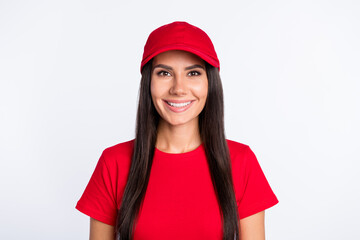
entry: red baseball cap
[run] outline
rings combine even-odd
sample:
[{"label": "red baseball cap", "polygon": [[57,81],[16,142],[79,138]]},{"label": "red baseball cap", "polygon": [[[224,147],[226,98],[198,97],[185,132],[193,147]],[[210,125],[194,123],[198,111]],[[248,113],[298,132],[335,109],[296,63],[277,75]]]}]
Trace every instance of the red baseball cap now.
[{"label": "red baseball cap", "polygon": [[160,53],[171,50],[183,50],[194,54],[198,56],[211,65],[215,67],[220,69],[220,64],[218,58],[211,40],[207,34],[201,29],[186,22],[181,22],[177,21],[172,23],[164,25],[156,29],[150,34],[144,47],[143,59],[142,57],[140,72],[142,70],[143,66],[154,57]]}]

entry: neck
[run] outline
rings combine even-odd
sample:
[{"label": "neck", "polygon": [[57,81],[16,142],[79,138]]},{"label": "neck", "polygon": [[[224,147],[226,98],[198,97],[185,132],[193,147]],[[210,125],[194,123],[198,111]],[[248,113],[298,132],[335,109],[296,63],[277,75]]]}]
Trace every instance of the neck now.
[{"label": "neck", "polygon": [[160,120],[157,131],[157,135],[156,148],[164,152],[171,153],[182,153],[191,151],[197,148],[201,144],[201,140],[198,123],[198,119],[194,119],[194,124],[184,124],[175,126],[168,124],[164,121]]}]

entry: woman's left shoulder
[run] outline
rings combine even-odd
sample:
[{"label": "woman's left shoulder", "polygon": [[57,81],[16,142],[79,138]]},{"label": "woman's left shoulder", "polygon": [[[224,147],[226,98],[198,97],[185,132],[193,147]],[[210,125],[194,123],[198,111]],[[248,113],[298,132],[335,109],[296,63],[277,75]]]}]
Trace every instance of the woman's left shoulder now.
[{"label": "woman's left shoulder", "polygon": [[249,146],[243,143],[238,142],[233,140],[226,139],[230,154],[237,154],[245,152],[250,148]]},{"label": "woman's left shoulder", "polygon": [[249,145],[235,141],[227,139],[226,139],[228,146],[230,157],[232,164],[236,164],[247,165],[252,162],[257,161],[256,157],[254,153],[249,146]]}]

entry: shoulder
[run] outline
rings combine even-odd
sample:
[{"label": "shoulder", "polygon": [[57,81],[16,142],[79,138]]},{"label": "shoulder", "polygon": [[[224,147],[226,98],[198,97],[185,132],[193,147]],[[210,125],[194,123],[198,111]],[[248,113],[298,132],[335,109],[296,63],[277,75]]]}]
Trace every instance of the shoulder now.
[{"label": "shoulder", "polygon": [[242,143],[226,139],[228,145],[231,162],[232,166],[236,169],[242,169],[244,170],[248,168],[248,166],[253,164],[257,160],[255,155],[249,146],[243,143]]},{"label": "shoulder", "polygon": [[107,148],[103,151],[103,154],[110,157],[121,155],[123,155],[125,156],[130,154],[131,155],[133,150],[134,144],[134,139],[114,145]]},{"label": "shoulder", "polygon": [[134,145],[134,139],[128,141],[116,144],[107,148],[102,152],[102,156],[101,156],[107,165],[124,165],[124,163],[127,167],[130,163],[133,151]]},{"label": "shoulder", "polygon": [[226,139],[229,150],[231,156],[236,156],[240,154],[240,155],[245,153],[250,150],[250,147],[248,145],[235,141],[227,139]]}]

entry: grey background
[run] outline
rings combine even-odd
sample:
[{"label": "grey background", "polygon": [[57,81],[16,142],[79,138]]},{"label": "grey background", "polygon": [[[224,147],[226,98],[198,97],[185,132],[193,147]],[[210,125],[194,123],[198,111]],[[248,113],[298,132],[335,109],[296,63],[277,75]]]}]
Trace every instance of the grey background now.
[{"label": "grey background", "polygon": [[89,218],[74,208],[88,181],[103,149],[134,137],[137,98],[140,76],[139,69],[142,52],[148,34],[158,26],[177,20],[185,20],[205,30],[213,41],[221,62],[221,72],[225,95],[225,114],[227,138],[247,144],[253,149],[280,203],[266,212],[266,239],[360,239],[359,226],[359,124],[360,120],[359,105],[360,1],[281,0],[277,1],[256,0],[246,1],[87,1],[83,0],[59,1],[1,1],[0,3],[0,130],[0,239],[88,239]]}]

